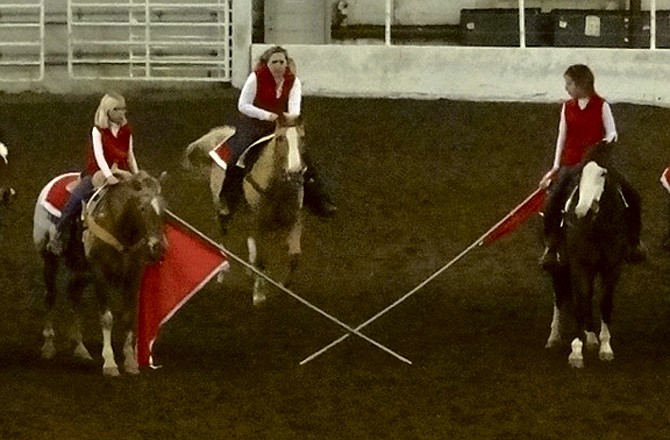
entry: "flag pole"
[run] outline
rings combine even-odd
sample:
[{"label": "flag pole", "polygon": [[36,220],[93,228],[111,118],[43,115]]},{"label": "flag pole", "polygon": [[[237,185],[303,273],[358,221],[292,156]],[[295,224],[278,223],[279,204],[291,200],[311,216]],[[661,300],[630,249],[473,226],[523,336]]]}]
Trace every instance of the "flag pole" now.
[{"label": "flag pole", "polygon": [[347,336],[352,333],[403,362],[412,365],[411,361],[371,338],[359,332],[358,329],[354,329],[348,325],[299,296],[281,284],[272,279],[265,274],[230,251],[220,244],[215,242],[210,238],[191,226],[185,221],[169,210],[166,210],[167,215],[182,224],[223,252],[226,256],[230,257],[242,265],[289,295],[309,308],[325,317],[348,331]]},{"label": "flag pole", "polygon": [[[393,303],[354,329],[356,332],[361,330],[397,306],[413,295],[461,259],[474,248],[480,246],[485,241],[486,237],[511,218],[521,210],[528,203],[541,192],[545,190],[538,187],[535,191],[486,232],[466,248],[454,258],[435,272],[422,282],[401,297]],[[343,335],[324,347],[301,361],[299,365],[303,365],[314,359],[345,340],[350,336],[350,333]]]}]

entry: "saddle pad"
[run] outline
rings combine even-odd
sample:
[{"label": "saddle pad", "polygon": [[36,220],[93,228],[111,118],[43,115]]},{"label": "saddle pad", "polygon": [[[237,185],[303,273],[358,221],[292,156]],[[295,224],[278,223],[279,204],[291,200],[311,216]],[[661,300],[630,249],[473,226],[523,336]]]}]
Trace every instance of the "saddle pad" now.
[{"label": "saddle pad", "polygon": [[62,210],[70,196],[70,192],[66,189],[68,184],[78,179],[80,172],[72,172],[57,176],[47,184],[39,195],[38,202],[52,215],[58,218],[60,218]]}]

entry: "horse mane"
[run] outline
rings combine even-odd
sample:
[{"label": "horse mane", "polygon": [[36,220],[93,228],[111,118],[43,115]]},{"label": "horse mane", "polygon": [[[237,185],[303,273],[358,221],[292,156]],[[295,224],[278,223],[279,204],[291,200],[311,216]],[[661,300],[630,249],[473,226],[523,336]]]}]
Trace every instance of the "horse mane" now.
[{"label": "horse mane", "polygon": [[583,167],[587,163],[592,161],[596,162],[600,167],[609,168],[611,162],[612,154],[617,142],[608,142],[604,140],[587,148],[579,167]]}]

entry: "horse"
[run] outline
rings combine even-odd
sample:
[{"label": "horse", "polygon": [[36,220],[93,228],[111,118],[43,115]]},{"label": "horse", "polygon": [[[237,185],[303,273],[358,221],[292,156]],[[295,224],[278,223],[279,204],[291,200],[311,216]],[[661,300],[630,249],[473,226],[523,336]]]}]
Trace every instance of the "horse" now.
[{"label": "horse", "polygon": [[16,196],[16,190],[10,185],[9,162],[9,149],[4,143],[0,142],[0,206],[4,207],[9,206]]},{"label": "horse", "polygon": [[[251,213],[252,231],[247,241],[249,263],[283,285],[288,283],[297,266],[301,249],[300,240],[302,235],[305,162],[303,158],[305,130],[300,119],[290,121],[280,118],[277,122],[274,133],[261,140],[268,143],[244,152],[238,163],[245,170],[244,175],[238,177],[242,182],[242,192]],[[233,134],[235,129],[227,125],[214,129],[188,146],[185,155],[189,167],[198,163],[196,152],[208,153]],[[212,162],[210,173],[210,187],[215,208],[219,214],[228,210],[225,198],[221,194],[223,179],[229,178],[221,168]],[[259,305],[267,299],[267,280],[256,273],[252,298],[254,305]]]},{"label": "horse", "polygon": [[[575,368],[584,368],[583,346],[592,349],[599,348],[599,359],[611,362],[614,358],[609,327],[611,322],[615,293],[629,245],[628,231],[625,220],[627,205],[620,188],[619,176],[607,168],[604,148],[601,154],[595,154],[584,160],[579,171],[579,182],[574,187],[564,209],[564,238],[560,248],[565,263],[550,273],[554,291],[554,312],[551,327],[551,332],[546,345],[549,349],[560,342],[563,321],[562,316],[571,306],[574,312],[574,330],[572,334],[571,349],[568,359],[570,365]],[[596,337],[593,313],[594,294],[600,286],[600,314],[601,322],[599,335]]]},{"label": "horse", "polygon": [[[72,227],[76,229],[61,255],[53,254],[47,245],[54,233],[60,207],[65,203],[68,182],[76,183],[77,173],[64,174],[53,179],[42,190],[36,203],[34,212],[33,241],[43,261],[43,278],[46,289],[45,299],[47,311],[43,330],[44,342],[41,350],[42,358],[51,360],[56,354],[53,318],[57,292],[57,275],[64,268],[68,276],[67,289],[74,314],[70,337],[74,345],[74,355],[85,360],[93,360],[84,344],[81,329],[81,302],[85,286],[93,284],[99,307],[103,339],[103,375],[113,377],[120,376],[112,345],[112,330],[114,319],[111,304],[115,293],[120,294],[122,307],[121,321],[125,336],[123,348],[125,373],[139,374],[136,349],[136,325],[138,296],[142,275],[146,265],[160,260],[167,247],[164,231],[165,202],[161,192],[161,183],[144,171],[133,174],[116,170],[115,175],[120,182],[114,185],[103,185],[96,190],[84,209],[82,218]],[[55,193],[61,193],[60,205],[50,198]]]}]

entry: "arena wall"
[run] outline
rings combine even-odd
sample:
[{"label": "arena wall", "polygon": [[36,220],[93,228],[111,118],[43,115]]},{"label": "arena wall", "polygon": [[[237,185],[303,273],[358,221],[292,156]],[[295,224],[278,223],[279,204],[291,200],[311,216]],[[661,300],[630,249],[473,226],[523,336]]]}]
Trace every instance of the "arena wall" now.
[{"label": "arena wall", "polygon": [[[296,59],[305,95],[413,98],[427,99],[442,98],[462,100],[550,102],[566,97],[562,75],[569,64],[582,63],[591,66],[596,77],[596,88],[611,101],[666,106],[670,105],[670,49],[658,49],[513,48],[406,46],[298,45],[285,45],[292,57]],[[252,59],[256,59],[267,45],[252,45]]]}]

